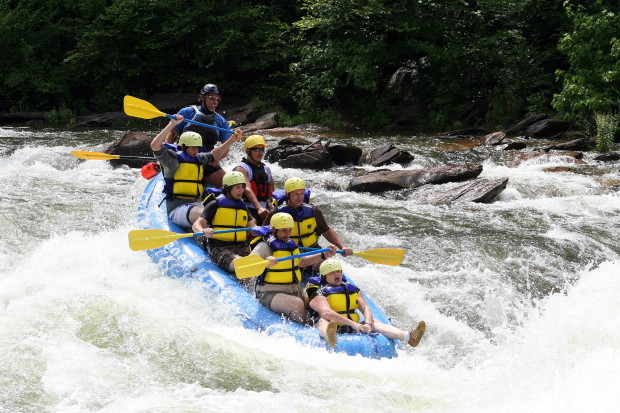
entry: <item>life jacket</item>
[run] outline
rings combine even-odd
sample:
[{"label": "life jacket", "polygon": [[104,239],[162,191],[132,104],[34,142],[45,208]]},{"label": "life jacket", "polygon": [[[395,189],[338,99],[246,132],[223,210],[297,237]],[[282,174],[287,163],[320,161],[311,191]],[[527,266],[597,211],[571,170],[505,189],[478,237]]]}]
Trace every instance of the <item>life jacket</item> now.
[{"label": "life jacket", "polygon": [[317,224],[316,219],[314,216],[314,210],[312,206],[304,203],[301,207],[296,210],[287,205],[280,206],[277,212],[284,212],[289,214],[293,217],[294,223],[291,234],[291,238],[294,239],[297,244],[304,247],[309,247],[317,243],[319,235],[317,231]]},{"label": "life jacket", "polygon": [[344,282],[339,286],[334,286],[327,284],[321,286],[321,294],[326,297],[331,309],[336,312],[356,322],[358,322],[360,318],[359,314],[355,311],[359,305],[359,289],[348,282]]},{"label": "life jacket", "polygon": [[[190,123],[189,123],[183,128],[183,132],[192,131],[199,133],[201,136],[204,144],[199,148],[199,152],[211,152],[219,140],[219,132],[215,129]],[[216,125],[215,119],[216,113],[214,112],[206,114],[196,105],[191,105],[195,112],[192,120],[206,124]]]},{"label": "life jacket", "polygon": [[190,199],[201,199],[204,189],[202,181],[203,180],[204,166],[197,158],[189,155],[185,152],[177,152],[179,162],[179,166],[172,179],[166,178],[163,191],[166,195],[167,199],[175,198]]},{"label": "life jacket", "polygon": [[[211,223],[211,227],[216,231],[221,230],[240,228],[246,228],[248,221],[248,213],[244,202],[240,200],[234,200],[223,195],[216,197],[217,208]],[[214,235],[212,238],[219,241],[236,242],[241,242],[247,240],[247,232],[241,231]]]},{"label": "life jacket", "polygon": [[257,165],[253,165],[248,162],[246,158],[242,158],[242,163],[238,165],[242,167],[247,171],[250,178],[250,182],[252,191],[256,196],[258,201],[263,203],[273,196],[269,183],[271,178],[270,174],[265,167],[265,163],[261,163]]},{"label": "life jacket", "polygon": [[[266,268],[264,273],[259,277],[258,281],[259,285],[270,284],[298,284],[302,278],[299,268],[299,259],[295,258],[289,260],[281,261],[271,268]],[[277,258],[289,257],[293,255],[299,254],[299,250],[295,242],[290,239],[286,242],[278,240],[275,235],[271,235],[266,241],[272,250],[272,255]]]}]

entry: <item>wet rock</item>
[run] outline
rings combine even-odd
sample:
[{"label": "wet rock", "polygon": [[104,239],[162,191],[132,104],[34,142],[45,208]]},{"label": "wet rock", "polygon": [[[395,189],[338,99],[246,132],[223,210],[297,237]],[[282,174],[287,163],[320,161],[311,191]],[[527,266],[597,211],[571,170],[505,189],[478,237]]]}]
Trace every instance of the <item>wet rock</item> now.
[{"label": "wet rock", "polygon": [[450,182],[459,182],[477,177],[482,171],[482,165],[466,164],[458,166],[446,166],[435,168],[429,168],[413,170],[402,170],[398,171],[384,170],[374,171],[351,179],[348,189],[357,192],[370,192],[377,193],[396,189],[413,188],[423,185],[430,184],[440,184]]},{"label": "wet rock", "polygon": [[331,156],[332,160],[336,165],[341,166],[348,164],[361,165],[362,149],[358,147],[350,145],[326,145],[329,152]]},{"label": "wet rock", "polygon": [[443,191],[440,189],[429,196],[426,196],[423,202],[435,205],[446,204],[457,202],[466,202],[489,203],[493,201],[499,194],[505,190],[508,182],[508,178],[498,178],[496,179],[480,179]]},{"label": "wet rock", "polygon": [[551,139],[553,137],[557,138],[561,138],[565,132],[569,129],[569,124],[564,121],[553,119],[544,119],[529,126],[526,130],[526,136],[534,138],[547,138]]},{"label": "wet rock", "polygon": [[108,127],[129,121],[130,117],[123,112],[104,112],[106,113],[101,113],[78,117],[75,126],[78,127]]},{"label": "wet rock", "polygon": [[506,135],[514,135],[521,132],[525,131],[529,126],[543,120],[548,119],[548,116],[544,113],[540,113],[528,117],[528,118],[524,119],[505,130]]},{"label": "wet rock", "polygon": [[544,148],[542,149],[546,152],[553,150],[578,151],[586,151],[591,149],[592,145],[592,141],[588,139],[582,138],[581,139],[577,139],[557,144]]},{"label": "wet rock", "polygon": [[376,167],[387,165],[392,163],[405,164],[410,162],[415,158],[409,152],[403,151],[397,148],[393,145],[386,145],[386,146],[372,150],[368,156],[367,162]]},{"label": "wet rock", "polygon": [[[150,146],[151,138],[142,132],[126,132],[115,142],[106,149],[105,153],[117,155],[146,157],[153,158],[153,152]],[[152,161],[145,160],[115,159],[117,160],[110,160],[110,163],[115,166],[124,165],[134,168],[139,168]]]},{"label": "wet rock", "polygon": [[513,142],[511,143],[509,143],[505,148],[504,146],[503,150],[521,150],[526,148],[526,144],[522,142]]},{"label": "wet rock", "polygon": [[271,112],[257,118],[255,122],[245,125],[243,125],[239,128],[245,133],[261,130],[275,128],[277,125],[277,120],[278,112]]},{"label": "wet rock", "polygon": [[44,121],[45,117],[43,112],[16,112],[12,113],[0,113],[0,124],[4,124],[19,123],[35,121]]},{"label": "wet rock", "polygon": [[612,162],[620,160],[620,154],[616,153],[608,153],[604,154],[598,155],[593,159],[597,161],[608,162]]},{"label": "wet rock", "polygon": [[505,139],[506,135],[504,132],[495,132],[490,134],[489,134],[481,138],[482,144],[486,146],[493,146],[501,144],[504,139]]}]

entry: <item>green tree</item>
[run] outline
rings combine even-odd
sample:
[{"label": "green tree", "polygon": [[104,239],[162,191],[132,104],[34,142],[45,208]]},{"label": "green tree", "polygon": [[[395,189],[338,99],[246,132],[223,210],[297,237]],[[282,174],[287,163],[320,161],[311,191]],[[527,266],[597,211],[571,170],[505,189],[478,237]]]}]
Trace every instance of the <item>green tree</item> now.
[{"label": "green tree", "polygon": [[620,83],[620,4],[616,1],[595,0],[594,2],[582,2],[567,0],[564,4],[568,15],[572,23],[572,29],[562,37],[559,48],[567,56],[569,64],[568,69],[556,71],[562,83],[562,91],[555,95],[553,103],[556,108],[566,111],[571,117],[588,122],[595,112],[605,113],[618,110]]}]

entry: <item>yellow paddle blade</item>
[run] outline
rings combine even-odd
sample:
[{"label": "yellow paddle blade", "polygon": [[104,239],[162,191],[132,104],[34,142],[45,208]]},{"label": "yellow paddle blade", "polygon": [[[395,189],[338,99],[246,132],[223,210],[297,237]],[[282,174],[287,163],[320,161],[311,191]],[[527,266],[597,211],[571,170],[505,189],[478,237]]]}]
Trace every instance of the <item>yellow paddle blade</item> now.
[{"label": "yellow paddle blade", "polygon": [[101,160],[120,159],[120,155],[113,155],[99,152],[79,151],[72,151],[71,154],[77,158],[81,159],[94,160]]},{"label": "yellow paddle blade", "polygon": [[193,233],[177,233],[159,229],[145,229],[143,230],[132,230],[128,233],[129,245],[131,249],[135,251],[158,248],[161,247],[178,239],[186,237],[190,237],[194,235]]},{"label": "yellow paddle blade", "polygon": [[401,249],[379,248],[360,252],[354,252],[353,254],[361,257],[371,262],[379,264],[397,266],[401,264],[404,257],[405,251]]},{"label": "yellow paddle blade", "polygon": [[148,102],[131,96],[126,95],[124,98],[124,110],[126,114],[130,116],[135,117],[146,119],[152,119],[156,117],[166,117],[166,114],[157,109],[157,108]]},{"label": "yellow paddle blade", "polygon": [[233,262],[234,267],[236,276],[240,279],[254,277],[261,275],[266,267],[269,263],[269,261],[264,259],[258,255],[252,254],[247,256],[243,257],[236,258]]}]

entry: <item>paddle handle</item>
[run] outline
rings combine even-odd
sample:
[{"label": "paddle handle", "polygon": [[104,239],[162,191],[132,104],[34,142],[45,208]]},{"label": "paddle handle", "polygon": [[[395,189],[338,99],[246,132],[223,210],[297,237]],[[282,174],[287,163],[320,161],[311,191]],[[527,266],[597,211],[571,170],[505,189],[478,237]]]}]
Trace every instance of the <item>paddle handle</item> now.
[{"label": "paddle handle", "polygon": [[[299,250],[312,251],[318,252],[319,248],[305,247],[299,247]],[[346,253],[342,250],[336,250],[336,254],[337,253],[344,255]]]},{"label": "paddle handle", "polygon": [[305,256],[312,255],[319,253],[330,251],[330,248],[324,248],[322,249],[316,249],[312,251],[307,252],[286,257],[278,258],[277,261],[279,262],[297,258],[300,258]]},{"label": "paddle handle", "polygon": [[[229,133],[233,133],[232,129],[227,129],[223,128],[213,125],[207,124],[190,119],[185,118],[184,121],[198,125]],[[174,115],[169,114],[165,114],[165,116],[171,119],[175,119],[176,121],[176,116]]]}]

